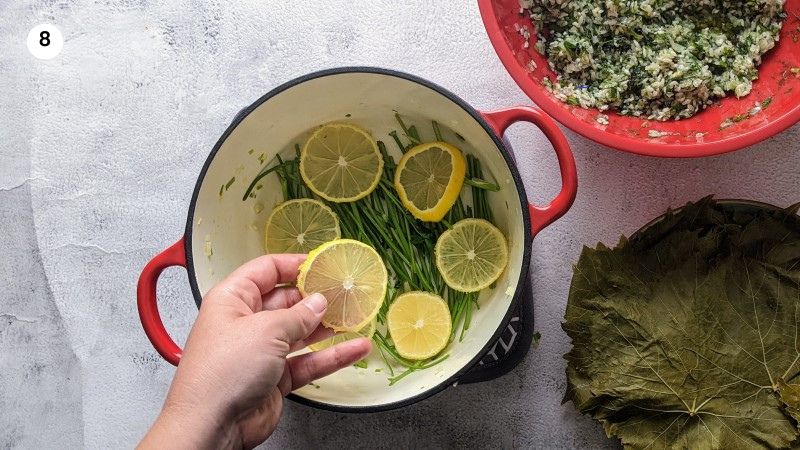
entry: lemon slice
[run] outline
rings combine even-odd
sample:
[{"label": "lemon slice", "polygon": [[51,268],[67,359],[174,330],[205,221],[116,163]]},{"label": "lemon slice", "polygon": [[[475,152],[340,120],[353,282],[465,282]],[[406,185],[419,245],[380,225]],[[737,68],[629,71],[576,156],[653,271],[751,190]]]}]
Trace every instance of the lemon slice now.
[{"label": "lemon slice", "polygon": [[423,221],[438,222],[444,217],[456,201],[459,196],[464,180],[466,170],[464,157],[460,150],[453,146],[444,142],[433,142],[415,146],[403,155],[395,172],[394,183],[399,196],[404,206],[411,212],[413,216]]},{"label": "lemon slice", "polygon": [[416,291],[412,291],[401,295],[396,298],[390,307],[387,314],[387,326],[398,353],[405,358],[413,360],[422,360],[430,358],[441,352],[448,343],[452,328],[450,313],[446,302],[439,296],[431,293]]},{"label": "lemon slice", "polygon": [[328,301],[328,307],[321,324],[338,332],[360,330],[376,317],[386,294],[388,277],[386,268],[381,258],[373,248],[359,241],[348,239],[338,239],[323,244],[309,253],[307,259],[300,267],[297,286],[304,297],[314,293],[322,293]]},{"label": "lemon slice", "polygon": [[456,223],[451,229],[444,232],[438,239],[435,247],[436,265],[448,286],[462,292],[475,292],[487,287],[499,278],[508,263],[508,247],[505,238],[500,230],[489,222],[482,219],[465,219]]},{"label": "lemon slice", "polygon": [[323,350],[337,344],[353,339],[361,337],[372,338],[377,328],[377,320],[373,319],[369,324],[357,332],[340,333],[332,337],[316,343],[309,345],[309,349],[313,351],[318,351]]},{"label": "lemon slice", "polygon": [[268,253],[307,253],[322,244],[340,237],[340,228],[336,214],[327,206],[319,201],[311,199],[297,199],[284,202],[274,208],[267,220],[265,228],[265,248]]},{"label": "lemon slice", "polygon": [[335,202],[351,202],[364,197],[375,189],[380,179],[384,163],[376,142],[366,130],[350,124],[340,123],[331,123],[323,126],[313,133],[302,149],[300,157],[300,173],[307,186],[315,193],[324,199]]}]

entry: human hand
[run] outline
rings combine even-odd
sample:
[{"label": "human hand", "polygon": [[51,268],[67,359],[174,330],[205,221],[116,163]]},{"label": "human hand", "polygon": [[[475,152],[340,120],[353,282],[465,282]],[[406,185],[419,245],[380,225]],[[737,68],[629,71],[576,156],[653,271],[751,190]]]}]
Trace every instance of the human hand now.
[{"label": "human hand", "polygon": [[351,340],[321,351],[287,358],[290,353],[332,335],[331,331],[321,326],[320,321],[327,307],[327,301],[321,294],[315,294],[303,299],[296,287],[275,287],[294,280],[306,255],[267,255],[255,259],[243,265],[211,290],[204,298],[196,321],[192,328],[162,411],[156,422],[140,444],[140,448],[251,448],[263,442],[275,429],[282,410],[283,397],[293,390],[354,363],[367,355],[372,348],[369,340],[362,338]]}]

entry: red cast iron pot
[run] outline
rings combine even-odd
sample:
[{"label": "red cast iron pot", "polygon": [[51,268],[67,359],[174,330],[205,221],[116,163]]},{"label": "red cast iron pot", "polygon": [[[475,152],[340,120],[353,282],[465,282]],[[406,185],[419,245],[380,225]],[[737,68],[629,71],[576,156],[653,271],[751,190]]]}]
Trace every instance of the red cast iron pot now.
[{"label": "red cast iron pot", "polygon": [[[424,140],[433,139],[433,131],[421,131],[436,119],[451,137],[459,134],[464,140],[457,143],[464,151],[477,155],[485,168],[501,185],[501,191],[489,194],[496,222],[509,241],[509,264],[493,290],[483,291],[465,339],[448,347],[449,357],[434,369],[415,372],[390,388],[385,373],[348,367],[292,394],[291,398],[316,407],[341,411],[360,412],[386,410],[416,402],[462,380],[468,381],[467,372],[478,363],[505,330],[524,290],[530,259],[531,240],[540,231],[567,212],[575,198],[577,187],[576,165],[566,140],[553,120],[536,108],[523,106],[491,112],[479,112],[448,91],[428,81],[403,73],[381,69],[356,67],[323,71],[297,78],[269,92],[239,114],[213,148],[197,180],[189,208],[184,236],[146,264],[138,282],[138,307],[144,331],[160,355],[177,366],[183,350],[170,338],[159,315],[156,296],[157,279],[165,267],[184,266],[188,272],[190,285],[198,306],[209,289],[241,264],[263,253],[264,224],[273,206],[283,199],[277,177],[265,177],[256,198],[241,200],[248,183],[279,154],[294,156],[294,144],[300,142],[319,124],[334,121],[351,121],[369,130],[376,138],[391,143],[388,133],[397,127],[392,110],[397,110],[418,126]],[[513,156],[500,138],[508,127],[518,121],[530,122],[540,128],[553,145],[561,169],[562,185],[560,193],[546,206],[529,205]]]}]

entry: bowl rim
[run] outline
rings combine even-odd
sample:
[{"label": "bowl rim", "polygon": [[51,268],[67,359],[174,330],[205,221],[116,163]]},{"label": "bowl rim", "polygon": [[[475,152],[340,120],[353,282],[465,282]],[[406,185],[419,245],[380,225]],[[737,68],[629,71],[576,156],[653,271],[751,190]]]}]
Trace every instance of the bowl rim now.
[{"label": "bowl rim", "polygon": [[480,112],[452,92],[428,80],[406,73],[389,69],[365,66],[347,66],[312,72],[293,79],[274,88],[240,111],[219,138],[206,159],[197,178],[189,205],[184,233],[186,268],[190,286],[196,305],[200,307],[202,296],[199,289],[192,250],[192,243],[194,216],[201,187],[212,162],[226,140],[243,120],[262,104],[285,90],[308,81],[334,75],[367,73],[404,79],[435,91],[460,107],[478,123],[492,140],[508,167],[519,198],[522,220],[524,243],[520,272],[514,293],[507,309],[496,330],[477,352],[450,377],[417,394],[398,401],[376,405],[358,406],[348,406],[332,404],[310,399],[291,392],[287,398],[301,404],[335,412],[360,413],[381,412],[404,407],[431,397],[452,385],[457,385],[460,379],[482,360],[485,355],[502,335],[516,310],[516,305],[523,298],[522,291],[526,287],[525,279],[529,274],[532,247],[531,222],[528,202],[524,186],[513,156],[500,137],[496,134]]},{"label": "bowl rim", "polygon": [[491,43],[502,63],[516,83],[533,102],[563,125],[580,135],[614,149],[640,155],[668,158],[692,158],[718,155],[742,149],[760,142],[785,130],[800,121],[800,102],[781,116],[769,122],[764,126],[719,141],[706,143],[684,144],[661,143],[608,133],[577,119],[557,100],[548,95],[543,87],[537,86],[526,70],[517,61],[514,54],[506,41],[493,5],[495,0],[478,0],[480,14]]}]

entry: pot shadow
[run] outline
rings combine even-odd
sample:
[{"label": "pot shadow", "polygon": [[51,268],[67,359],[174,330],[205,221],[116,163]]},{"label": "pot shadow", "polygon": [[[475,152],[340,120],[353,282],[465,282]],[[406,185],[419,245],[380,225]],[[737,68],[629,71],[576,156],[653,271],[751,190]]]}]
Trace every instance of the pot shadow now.
[{"label": "pot shadow", "polygon": [[299,448],[312,447],[321,442],[332,448],[348,447],[357,448],[492,448],[497,447],[506,448],[514,446],[524,424],[522,411],[527,405],[522,378],[518,372],[513,371],[502,378],[484,383],[451,387],[433,397],[397,410],[363,415],[327,412],[296,404],[287,405],[284,417],[278,429],[263,448],[281,448],[289,446]]}]

